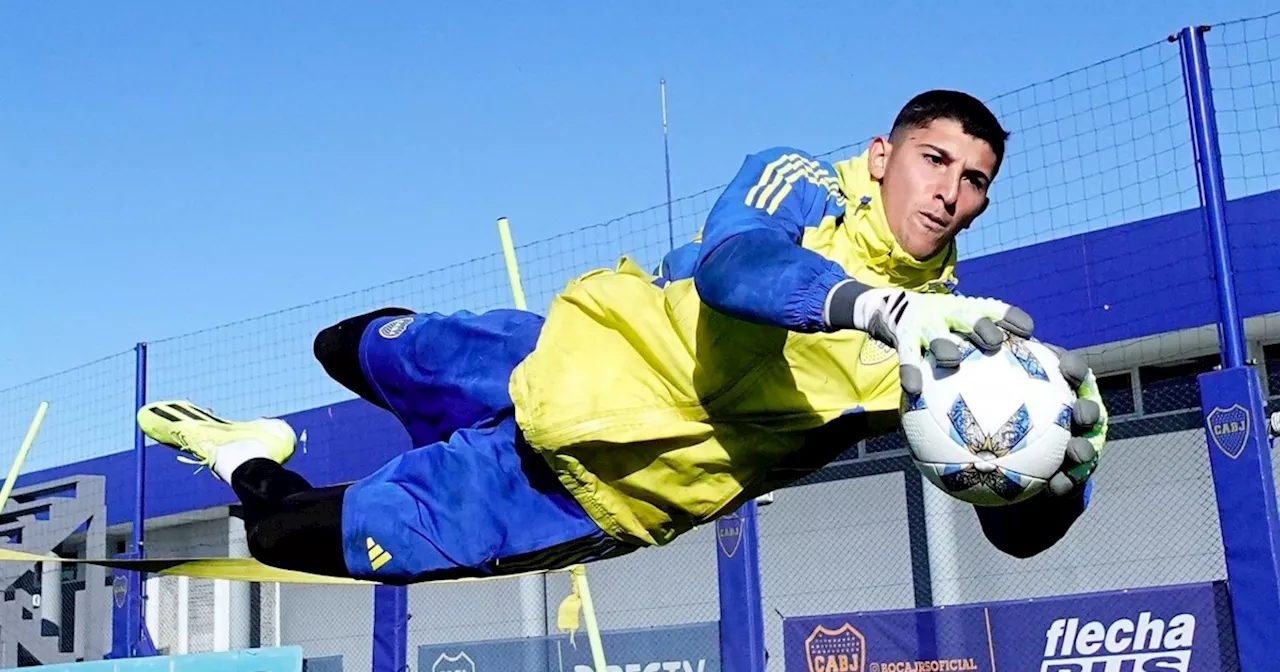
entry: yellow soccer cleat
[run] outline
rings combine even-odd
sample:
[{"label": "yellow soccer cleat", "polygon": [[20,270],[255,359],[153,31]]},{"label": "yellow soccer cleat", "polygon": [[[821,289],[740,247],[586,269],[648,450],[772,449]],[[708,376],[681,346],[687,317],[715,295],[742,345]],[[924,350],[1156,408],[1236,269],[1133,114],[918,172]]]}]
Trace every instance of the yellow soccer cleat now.
[{"label": "yellow soccer cleat", "polygon": [[185,400],[150,403],[141,408],[137,415],[137,421],[142,432],[157,442],[184,452],[195,459],[181,461],[207,466],[218,472],[217,466],[219,449],[235,443],[234,452],[243,453],[241,446],[252,447],[252,451],[283,465],[292,457],[296,443],[295,431],[283,420],[262,418],[243,422],[225,420]]}]

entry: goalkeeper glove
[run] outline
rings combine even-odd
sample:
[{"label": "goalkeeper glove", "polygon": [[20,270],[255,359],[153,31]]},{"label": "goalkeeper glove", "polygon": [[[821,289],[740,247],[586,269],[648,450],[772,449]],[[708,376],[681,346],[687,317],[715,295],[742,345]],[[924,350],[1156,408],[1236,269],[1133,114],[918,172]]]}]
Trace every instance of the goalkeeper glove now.
[{"label": "goalkeeper glove", "polygon": [[1104,447],[1109,423],[1108,416],[1094,374],[1080,354],[1068,353],[1059,347],[1045,344],[1059,356],[1059,368],[1066,381],[1076,390],[1077,400],[1073,406],[1072,433],[1061,470],[1049,480],[1049,493],[1058,496],[1067,496],[1079,491],[1095,471]]},{"label": "goalkeeper glove", "polygon": [[852,281],[838,284],[830,293],[825,308],[827,325],[837,329],[853,328],[865,332],[895,349],[898,355],[903,389],[912,394],[920,394],[923,381],[921,372],[925,352],[931,353],[939,367],[957,368],[964,358],[956,334],[967,339],[984,352],[992,352],[1000,348],[1005,339],[1005,331],[1028,339],[1033,329],[1033,321],[1024,311],[994,299],[966,297],[948,294],[922,293],[895,288],[869,288]]},{"label": "goalkeeper glove", "polygon": [[[955,368],[964,360],[957,336],[965,338],[984,352],[993,352],[1002,346],[1007,332],[1023,338],[1031,338],[1035,323],[1024,311],[995,299],[917,292],[895,288],[870,288],[853,281],[846,281],[833,288],[825,304],[825,319],[831,328],[853,328],[864,332],[896,349],[899,359],[901,388],[909,394],[919,394],[923,387],[924,354],[929,351],[938,367]],[[1059,356],[1059,370],[1076,392],[1077,400],[1073,406],[1073,438],[1069,441],[1061,470],[1050,479],[1049,492],[1059,496],[1069,495],[1085,483],[1095,470],[1106,437],[1107,417],[1093,373],[1081,357],[1049,345]]]}]

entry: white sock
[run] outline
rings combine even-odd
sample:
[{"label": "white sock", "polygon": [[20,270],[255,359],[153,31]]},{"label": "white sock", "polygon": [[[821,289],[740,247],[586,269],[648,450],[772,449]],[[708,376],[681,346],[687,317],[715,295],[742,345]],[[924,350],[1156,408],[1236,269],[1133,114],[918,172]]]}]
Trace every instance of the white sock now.
[{"label": "white sock", "polygon": [[218,447],[215,460],[212,469],[217,476],[226,483],[230,484],[232,475],[237,468],[250,459],[261,458],[270,459],[266,449],[258,440],[246,439],[229,443]]}]

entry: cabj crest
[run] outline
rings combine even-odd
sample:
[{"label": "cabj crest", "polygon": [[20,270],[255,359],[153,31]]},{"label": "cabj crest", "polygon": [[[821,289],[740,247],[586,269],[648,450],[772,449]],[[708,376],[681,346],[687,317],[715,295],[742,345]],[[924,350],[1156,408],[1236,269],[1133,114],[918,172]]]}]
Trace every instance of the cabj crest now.
[{"label": "cabj crest", "polygon": [[808,672],[864,672],[866,662],[866,652],[865,637],[848,622],[834,630],[818,625],[805,641],[805,655]]},{"label": "cabj crest", "polygon": [[1216,447],[1229,457],[1236,460],[1243,451],[1247,443],[1250,427],[1250,420],[1248,411],[1237,403],[1227,408],[1214,408],[1206,418],[1211,438]]},{"label": "cabj crest", "polygon": [[859,351],[859,363],[866,366],[874,366],[888,361],[896,356],[896,352],[894,349],[874,338],[868,337],[864,339]]},{"label": "cabj crest", "polygon": [[733,513],[722,517],[716,521],[716,534],[719,547],[726,557],[733,557],[740,546],[743,532],[742,518],[739,514]]}]

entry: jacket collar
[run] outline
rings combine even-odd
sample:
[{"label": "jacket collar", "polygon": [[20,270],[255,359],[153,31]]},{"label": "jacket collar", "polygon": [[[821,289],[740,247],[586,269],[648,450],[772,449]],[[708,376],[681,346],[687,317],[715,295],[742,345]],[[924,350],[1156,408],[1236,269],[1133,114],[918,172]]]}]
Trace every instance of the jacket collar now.
[{"label": "jacket collar", "polygon": [[953,289],[957,281],[955,274],[957,251],[954,239],[942,252],[927,260],[921,261],[914,258],[902,248],[889,228],[883,206],[879,183],[871,177],[867,164],[869,156],[865,153],[833,164],[847,201],[844,230],[872,270],[899,286],[916,289],[927,286],[931,289]]}]

